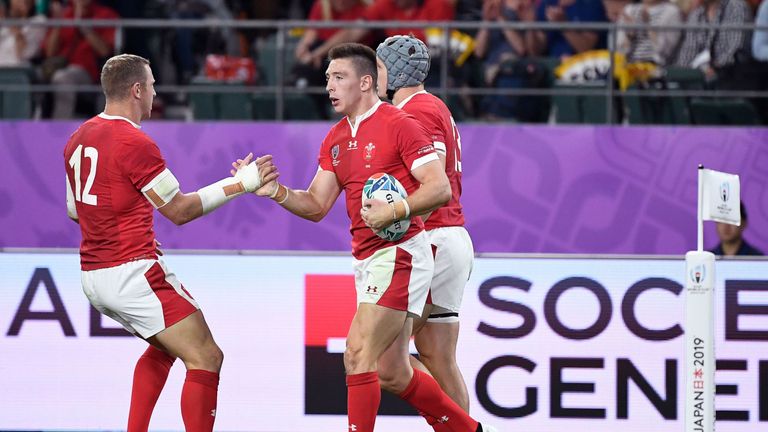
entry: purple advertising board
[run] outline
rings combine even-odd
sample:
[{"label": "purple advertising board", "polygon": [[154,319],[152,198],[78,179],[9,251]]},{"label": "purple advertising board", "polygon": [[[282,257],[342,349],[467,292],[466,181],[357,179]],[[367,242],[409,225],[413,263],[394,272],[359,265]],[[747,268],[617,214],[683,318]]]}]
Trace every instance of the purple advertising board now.
[{"label": "purple advertising board", "polygon": [[[469,230],[477,252],[660,254],[681,254],[696,248],[696,198],[697,164],[741,176],[742,198],[748,208],[749,226],[745,236],[755,247],[768,251],[768,128],[623,127],[581,126],[568,127],[461,124],[463,187],[462,201]],[[0,247],[78,247],[80,237],[78,226],[66,218],[63,147],[78,122],[0,122],[0,148],[5,156],[0,171]],[[272,154],[281,174],[280,181],[294,188],[306,188],[316,171],[319,145],[330,127],[325,123],[188,123],[145,122],[144,130],[157,142],[184,191],[189,192],[228,175],[231,161],[248,153]],[[244,196],[206,217],[180,227],[156,216],[156,235],[167,249],[287,250],[349,251],[349,225],[342,198],[324,220],[316,224],[293,216],[268,200]],[[706,224],[705,247],[713,247],[717,242],[712,222]]]}]

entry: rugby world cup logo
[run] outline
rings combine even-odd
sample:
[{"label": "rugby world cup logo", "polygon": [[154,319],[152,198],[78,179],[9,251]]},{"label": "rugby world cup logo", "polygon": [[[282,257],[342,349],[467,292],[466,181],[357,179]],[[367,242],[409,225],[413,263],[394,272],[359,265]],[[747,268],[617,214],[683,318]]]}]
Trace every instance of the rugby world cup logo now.
[{"label": "rugby world cup logo", "polygon": [[730,194],[730,184],[727,182],[723,182],[720,186],[720,197],[723,202],[727,202],[729,198]]},{"label": "rugby world cup logo", "polygon": [[331,148],[331,155],[334,160],[339,156],[339,144],[335,145]]},{"label": "rugby world cup logo", "polygon": [[701,284],[705,280],[706,274],[705,265],[697,265],[691,270],[690,275],[691,281],[697,284]]}]

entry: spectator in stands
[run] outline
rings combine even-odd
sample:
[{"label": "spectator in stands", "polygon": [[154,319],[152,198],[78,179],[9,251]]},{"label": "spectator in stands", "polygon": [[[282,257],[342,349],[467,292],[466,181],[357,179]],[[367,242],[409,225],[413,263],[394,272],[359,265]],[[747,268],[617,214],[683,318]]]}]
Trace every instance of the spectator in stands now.
[{"label": "spectator in stands", "polygon": [[[198,29],[190,28],[175,28],[174,55],[176,70],[176,81],[180,84],[188,84],[199,71],[205,55],[210,53],[225,54],[235,54],[240,52],[240,44],[235,31],[231,28]],[[188,20],[199,20],[208,18],[232,21],[233,16],[224,0],[172,0],[173,6],[170,11],[170,18]]]},{"label": "spectator in stands", "polygon": [[[619,22],[624,9],[627,5],[632,3],[632,0],[603,0],[602,2],[605,10],[606,16],[609,22],[615,23]],[[609,37],[608,44],[612,43]]]},{"label": "spectator in stands", "polygon": [[[325,61],[318,65],[310,61],[301,61],[311,57],[311,52],[342,30],[338,28],[308,28],[300,40],[295,50],[296,61],[288,81],[298,87],[323,86],[325,82]],[[362,18],[366,5],[360,0],[316,0],[309,13],[308,20],[313,21],[328,21],[332,20],[345,21],[352,21]],[[327,93],[312,95],[317,107],[317,111],[323,119],[328,117],[326,109],[328,105]],[[362,41],[370,46],[370,39]]]},{"label": "spectator in stands", "polygon": [[[44,78],[53,84],[65,86],[93,84],[99,82],[100,63],[114,52],[115,29],[108,27],[84,27],[52,27],[45,38],[45,59],[43,63]],[[55,19],[75,20],[80,19],[115,19],[119,16],[111,9],[89,0],[72,0],[71,4],[64,9],[59,1],[51,3],[51,16]],[[53,117],[57,119],[71,118],[75,112],[76,92],[69,90],[56,90],[54,97]]]},{"label": "spectator in stands", "polygon": [[[752,40],[752,55],[756,60],[765,62],[768,61],[768,30],[758,30],[754,32]],[[758,9],[755,24],[758,26],[768,26],[768,0],[763,0]]]},{"label": "spectator in stands", "polygon": [[[41,44],[46,32],[45,27],[28,24],[21,26],[0,26],[0,66],[17,66],[29,64],[31,60],[39,55]],[[4,10],[0,11],[0,18],[8,17],[14,19],[28,19],[32,22],[45,21],[45,15],[35,13],[34,0],[10,0],[9,12],[5,15]],[[2,4],[0,2],[0,9],[3,9]]]},{"label": "spectator in stands", "polygon": [[[365,10],[365,4],[360,0],[316,0],[311,9],[308,18],[309,21],[352,21],[362,18]],[[313,50],[336,34],[341,29],[335,28],[309,28],[305,32],[298,44],[295,51],[295,55],[297,59],[307,58]]]},{"label": "spectator in stands", "polygon": [[743,234],[748,225],[747,214],[743,201],[740,205],[741,217],[741,225],[737,226],[729,224],[719,223],[715,224],[720,242],[711,252],[716,255],[727,256],[741,255],[752,256],[757,256],[764,255],[763,252],[755,248],[751,245],[743,238]]},{"label": "spectator in stands", "polygon": [[[375,0],[363,12],[362,19],[369,21],[451,21],[455,16],[453,4],[450,0]],[[348,42],[359,42],[369,34],[369,29],[361,28],[348,28],[336,33],[329,39],[302,57],[300,61],[304,63],[311,63],[319,66],[331,48],[341,43]],[[382,30],[387,37],[397,35],[406,35],[411,33],[421,40],[428,41],[422,28],[387,28]]]},{"label": "spectator in stands", "polygon": [[690,30],[686,32],[676,63],[678,66],[698,68],[703,71],[708,81],[714,81],[718,76],[717,70],[725,68],[731,65],[736,61],[737,55],[743,55],[748,49],[750,40],[748,31],[738,30],[720,30],[721,24],[747,24],[752,22],[752,16],[748,4],[743,0],[703,0],[702,5],[693,10],[688,16],[687,22],[691,24],[708,24],[709,28],[705,30]]},{"label": "spectator in stands", "polygon": [[[522,77],[515,75],[515,62],[527,55],[524,32],[512,29],[492,29],[487,26],[481,26],[475,37],[475,55],[483,61],[484,83],[487,87],[502,88],[517,88],[524,87]],[[521,16],[534,17],[534,7],[530,0],[484,0],[482,12],[482,23],[500,23],[521,21]],[[506,95],[487,95],[482,98],[480,105],[481,114],[487,119],[491,120],[499,118],[514,116],[517,106],[517,98]]]},{"label": "spectator in stands", "polygon": [[[524,33],[513,29],[491,29],[487,26],[481,26],[475,37],[475,55],[483,60],[486,84],[492,84],[500,63],[508,59],[516,59],[526,56],[526,50]],[[529,0],[487,0],[483,2],[482,23],[492,23],[519,22],[521,14],[533,15],[533,7]]]},{"label": "spectator in stands", "polygon": [[670,0],[680,8],[682,14],[684,19],[688,19],[687,18],[693,10],[701,6],[703,0]]},{"label": "spectator in stands", "polygon": [[[457,21],[466,21],[475,22],[483,20],[482,19],[485,0],[453,0],[455,12],[455,17],[453,18]],[[474,36],[479,29],[464,29],[462,30]]]},{"label": "spectator in stands", "polygon": [[[678,30],[657,31],[651,30],[620,30],[617,36],[618,50],[626,55],[628,62],[651,62],[660,65],[665,65],[673,63],[683,33]],[[619,20],[620,24],[677,25],[682,24],[682,15],[680,9],[668,0],[642,0],[642,3],[634,3],[626,5]]]},{"label": "spectator in stands", "polygon": [[[534,30],[526,33],[526,44],[531,55],[544,55],[552,57],[563,57],[587,51],[606,47],[605,33],[589,30],[547,31]],[[558,23],[563,22],[606,22],[607,18],[603,4],[601,0],[541,0],[536,11],[536,20],[542,22]]]}]

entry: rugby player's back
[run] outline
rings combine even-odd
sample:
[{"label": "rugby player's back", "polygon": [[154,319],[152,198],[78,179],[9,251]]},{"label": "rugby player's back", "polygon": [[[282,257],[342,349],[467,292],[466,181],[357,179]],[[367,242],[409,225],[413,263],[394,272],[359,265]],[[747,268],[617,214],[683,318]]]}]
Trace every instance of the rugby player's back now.
[{"label": "rugby player's back", "polygon": [[81,125],[70,138],[64,150],[64,158],[68,183],[74,198],[82,234],[80,253],[83,271],[115,266],[133,260],[145,258],[156,258],[153,227],[153,207],[141,191],[151,188],[153,180],[166,169],[166,164],[156,144],[133,123],[122,117],[108,116],[102,113]]}]

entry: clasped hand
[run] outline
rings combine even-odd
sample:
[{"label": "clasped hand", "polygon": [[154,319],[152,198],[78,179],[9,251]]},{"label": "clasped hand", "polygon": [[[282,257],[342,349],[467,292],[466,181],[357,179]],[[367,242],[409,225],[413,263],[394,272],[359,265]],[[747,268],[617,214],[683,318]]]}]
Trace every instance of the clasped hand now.
[{"label": "clasped hand", "polygon": [[249,153],[244,159],[237,159],[237,161],[232,163],[233,168],[230,173],[241,180],[247,192],[252,192],[260,196],[270,195],[274,191],[277,186],[277,179],[279,175],[277,168],[272,162],[272,155],[265,155],[253,160],[253,153]]},{"label": "clasped hand", "polygon": [[394,222],[394,211],[392,205],[384,201],[372,199],[364,199],[362,207],[360,211],[361,216],[366,225],[376,232],[378,232],[390,225]]}]

